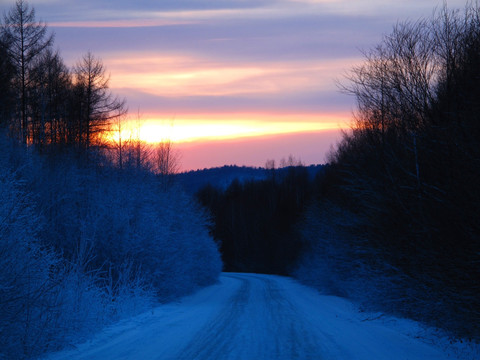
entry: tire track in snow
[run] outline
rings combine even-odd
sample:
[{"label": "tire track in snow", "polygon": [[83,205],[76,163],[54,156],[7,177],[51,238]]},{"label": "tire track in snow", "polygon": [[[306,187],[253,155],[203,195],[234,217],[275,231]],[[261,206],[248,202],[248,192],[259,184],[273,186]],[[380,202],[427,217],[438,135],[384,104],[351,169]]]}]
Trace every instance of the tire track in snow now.
[{"label": "tire track in snow", "polygon": [[144,314],[122,325],[100,333],[94,342],[80,343],[78,348],[51,355],[51,360],[129,360],[133,359],[158,360],[295,360],[339,360],[399,359],[403,360],[448,359],[439,350],[418,340],[406,335],[382,321],[365,322],[352,304],[344,299],[323,295],[288,278],[270,275],[225,273],[220,283],[207,288],[178,302],[159,307],[156,314]]},{"label": "tire track in snow", "polygon": [[266,285],[265,290],[265,303],[269,305],[268,308],[270,312],[268,319],[274,333],[272,337],[276,340],[275,345],[274,357],[277,359],[285,358],[286,359],[320,359],[319,351],[322,347],[319,339],[312,334],[311,327],[306,321],[303,314],[298,313],[297,308],[286,296],[285,291],[278,286],[278,282],[271,279],[263,279]]},{"label": "tire track in snow", "polygon": [[231,299],[228,304],[211,323],[206,326],[199,332],[175,359],[184,360],[221,359],[222,355],[229,353],[233,340],[229,334],[233,334],[238,333],[239,321],[241,319],[250,295],[251,284],[249,280],[244,278],[231,275],[227,277],[235,278],[242,282],[239,289]]},{"label": "tire track in snow", "polygon": [[254,274],[245,274],[239,275],[225,274],[225,276],[239,280],[242,284],[229,303],[214,320],[202,329],[179,355],[176,359],[185,360],[196,360],[219,359],[237,360],[286,359],[290,360],[299,359],[321,359],[319,352],[321,348],[317,338],[311,332],[311,327],[304,320],[303,316],[297,312],[295,306],[287,298],[284,290],[279,287],[277,280]]}]

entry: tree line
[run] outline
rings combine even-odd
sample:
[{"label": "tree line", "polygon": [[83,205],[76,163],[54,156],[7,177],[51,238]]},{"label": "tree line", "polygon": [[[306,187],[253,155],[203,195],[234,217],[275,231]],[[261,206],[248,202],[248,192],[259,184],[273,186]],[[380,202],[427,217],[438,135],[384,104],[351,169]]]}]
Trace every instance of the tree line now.
[{"label": "tree line", "polygon": [[9,127],[10,133],[23,143],[40,146],[51,145],[73,147],[85,150],[94,145],[99,145],[105,140],[101,138],[112,122],[126,114],[125,100],[115,96],[109,91],[108,84],[109,79],[102,61],[89,52],[80,59],[72,69],[67,68],[58,51],[53,51],[54,35],[49,33],[46,24],[35,20],[35,10],[24,0],[16,2],[9,12],[5,13],[0,31],[0,52],[1,56],[0,77],[2,84],[2,98],[0,104],[0,121]]},{"label": "tree line", "polygon": [[[447,330],[456,336],[480,338],[480,270],[480,117],[480,9],[476,3],[470,3],[463,10],[438,9],[431,18],[397,23],[377,46],[364,52],[364,62],[353,68],[340,86],[342,91],[355,97],[357,105],[352,126],[330,154],[328,163],[310,185],[297,170],[283,179],[261,181],[254,183],[234,183],[225,191],[207,188],[199,192],[199,198],[213,210],[215,225],[211,233],[220,240],[227,267],[237,271],[262,271],[293,274],[302,280],[327,292],[356,299],[365,309],[384,311],[413,318]],[[279,267],[274,259],[281,259]]]},{"label": "tree line", "polygon": [[[333,203],[335,208],[343,209],[354,222],[335,221],[327,225],[339,245],[335,250],[325,250],[325,243],[316,249],[334,252],[342,264],[347,256],[358,271],[346,271],[344,265],[337,267],[322,254],[317,260],[331,263],[330,272],[338,282],[343,282],[355,296],[399,314],[409,316],[449,330],[458,336],[480,337],[480,301],[479,271],[480,251],[480,9],[476,3],[470,3],[463,11],[444,8],[437,11],[431,18],[398,23],[379,45],[364,53],[364,63],[352,69],[342,90],[356,98],[357,102],[354,124],[331,154],[329,165],[325,172],[321,200],[306,222],[311,225],[315,218],[328,216],[328,209],[321,203]],[[317,229],[307,236],[313,249],[325,242],[323,233]],[[351,280],[357,278],[366,285],[366,295],[360,295]]]},{"label": "tree line", "polygon": [[312,193],[314,184],[306,168],[297,164],[297,166],[289,166],[283,169],[268,168],[264,180],[247,180],[243,181],[235,180],[225,189],[207,185],[200,189],[196,195],[202,205],[209,209],[213,218],[211,230],[212,235],[219,243],[226,271],[234,271],[266,273],[287,275],[295,264],[301,250],[301,241],[295,230],[295,226],[305,208]]},{"label": "tree line", "polygon": [[6,12],[0,25],[0,126],[7,127],[9,136],[26,145],[33,145],[40,151],[75,152],[77,156],[84,160],[98,155],[115,164],[121,169],[127,168],[148,169],[160,175],[166,184],[171,183],[171,176],[179,170],[179,156],[168,139],[153,145],[147,145],[140,137],[140,129],[143,121],[139,111],[135,119],[129,116],[126,100],[114,95],[109,88],[109,76],[101,59],[90,52],[81,57],[71,69],[64,62],[58,50],[54,50],[54,34],[49,32],[46,24],[36,20],[35,9],[23,0],[18,0],[10,10]]}]

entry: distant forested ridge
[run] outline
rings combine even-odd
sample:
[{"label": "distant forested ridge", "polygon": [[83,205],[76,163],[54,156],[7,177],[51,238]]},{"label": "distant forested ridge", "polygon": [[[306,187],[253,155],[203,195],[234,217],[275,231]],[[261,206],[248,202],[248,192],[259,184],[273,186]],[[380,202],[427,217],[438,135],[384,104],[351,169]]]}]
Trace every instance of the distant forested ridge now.
[{"label": "distant forested ridge", "polygon": [[151,148],[136,138],[121,139],[122,128],[128,114],[124,101],[110,92],[106,71],[100,59],[88,52],[70,69],[64,64],[59,52],[53,50],[54,38],[44,23],[36,21],[35,11],[26,1],[18,0],[5,15],[0,24],[0,359],[21,359],[37,357],[43,353],[61,348],[85,338],[108,324],[150,309],[158,302],[171,300],[217,281],[222,265],[217,246],[208,233],[209,218],[194,200],[173,184],[172,176],[177,165],[169,142]]},{"label": "distant forested ridge", "polygon": [[439,9],[430,18],[398,23],[379,45],[364,52],[364,62],[351,70],[340,90],[356,97],[357,105],[352,126],[330,155],[328,163],[312,182],[301,168],[293,168],[283,177],[233,183],[224,190],[208,186],[198,192],[198,197],[212,212],[215,223],[211,231],[221,246],[227,269],[238,271],[259,271],[290,274],[326,292],[353,298],[366,309],[386,311],[415,319],[446,330],[455,336],[480,339],[480,146],[480,10],[477,4],[471,3],[462,10]]},{"label": "distant forested ridge", "polygon": [[[224,190],[236,179],[241,183],[256,180],[264,180],[270,178],[271,174],[271,169],[267,169],[262,167],[254,167],[230,165],[225,166],[205,169],[194,170],[175,174],[176,181],[188,192],[193,194],[205,186],[209,185]],[[324,165],[310,165],[306,167],[309,177],[314,178],[317,173]],[[289,171],[287,167],[281,167],[276,169],[276,173],[280,176]],[[286,162],[288,160],[282,159]]]}]

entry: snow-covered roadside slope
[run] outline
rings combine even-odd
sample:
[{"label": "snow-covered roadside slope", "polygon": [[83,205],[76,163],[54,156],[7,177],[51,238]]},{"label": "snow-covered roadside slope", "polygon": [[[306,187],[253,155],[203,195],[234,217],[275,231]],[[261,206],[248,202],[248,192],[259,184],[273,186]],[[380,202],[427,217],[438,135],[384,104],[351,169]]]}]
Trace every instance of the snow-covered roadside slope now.
[{"label": "snow-covered roadside slope", "polygon": [[325,296],[288,278],[275,276],[252,274],[224,273],[219,284],[208,287],[178,302],[161,306],[153,311],[108,328],[90,341],[79,345],[73,349],[49,355],[48,360],[69,359],[227,359],[231,360],[288,359],[341,359],[370,360],[381,359],[396,360],[433,359],[437,360],[450,359],[437,348],[409,335],[417,332],[416,325],[412,322],[382,317],[375,319],[364,313],[359,313],[351,303],[338,297]]}]

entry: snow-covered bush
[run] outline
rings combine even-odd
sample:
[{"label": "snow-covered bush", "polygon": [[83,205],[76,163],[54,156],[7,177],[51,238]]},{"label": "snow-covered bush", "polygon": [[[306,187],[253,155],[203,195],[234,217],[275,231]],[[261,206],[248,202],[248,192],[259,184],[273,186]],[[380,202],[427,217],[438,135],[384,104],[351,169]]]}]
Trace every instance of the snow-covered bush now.
[{"label": "snow-covered bush", "polygon": [[178,189],[159,186],[155,175],[144,171],[119,171],[104,164],[100,166],[78,162],[73,155],[66,154],[40,155],[33,149],[17,147],[1,136],[0,150],[3,155],[0,159],[0,358],[26,358],[63,347],[115,321],[151,309],[156,302],[169,300],[215,282],[218,278],[222,265],[217,247],[207,230],[208,219],[192,200]]},{"label": "snow-covered bush", "polygon": [[107,261],[116,269],[126,262],[131,262],[136,269],[140,269],[143,274],[152,284],[160,300],[165,300],[180,296],[192,291],[199,286],[204,286],[215,282],[222,268],[219,252],[207,229],[208,220],[206,216],[191,198],[174,186],[166,191],[153,174],[124,173],[113,181],[109,176],[96,183],[94,199],[90,205],[93,216],[90,223],[95,253],[102,262]]},{"label": "snow-covered bush", "polygon": [[73,262],[80,246],[89,245],[92,253],[86,271],[101,269],[101,278],[108,276],[116,283],[121,277],[120,272],[126,267],[130,268],[133,282],[139,276],[155,290],[158,300],[163,301],[189,293],[198,287],[207,285],[216,281],[222,268],[222,264],[217,246],[208,232],[209,218],[193,199],[176,186],[165,187],[156,175],[148,171],[139,169],[117,169],[107,164],[100,167],[96,165],[79,163],[69,154],[54,154],[53,160],[48,157],[31,165],[23,167],[22,174],[32,192],[36,194],[35,203],[40,212],[44,214],[46,223],[40,234],[43,243],[51,245],[67,259]]},{"label": "snow-covered bush", "polygon": [[42,220],[35,212],[31,205],[29,196],[21,190],[21,184],[12,173],[3,168],[0,174],[0,356],[10,357],[14,356],[20,358],[31,355],[41,348],[48,334],[43,327],[51,322],[52,313],[48,314],[44,311],[52,305],[51,290],[56,285],[51,275],[59,265],[59,259],[50,251],[40,245],[36,238],[36,230],[42,225]]},{"label": "snow-covered bush", "polygon": [[[441,298],[445,292],[441,289],[443,279],[431,273],[407,273],[396,264],[391,253],[379,249],[372,241],[363,220],[358,215],[328,201],[311,207],[306,213],[303,222],[298,225],[304,245],[304,252],[293,275],[306,284],[313,286],[325,293],[346,297],[355,301],[365,311],[380,311],[399,316],[413,319],[448,330],[461,328],[458,318],[448,315],[452,309],[448,306],[450,299]],[[403,261],[411,261],[406,257]]]},{"label": "snow-covered bush", "polygon": [[409,282],[408,276],[390,264],[384,256],[369,243],[367,230],[362,227],[358,215],[329,202],[319,205],[314,205],[307,211],[299,229],[304,245],[304,253],[294,273],[298,279],[328,294],[347,297],[354,300],[364,308],[370,310],[380,308],[391,313],[401,313],[405,314],[411,304],[405,302],[407,292],[416,291]]}]

